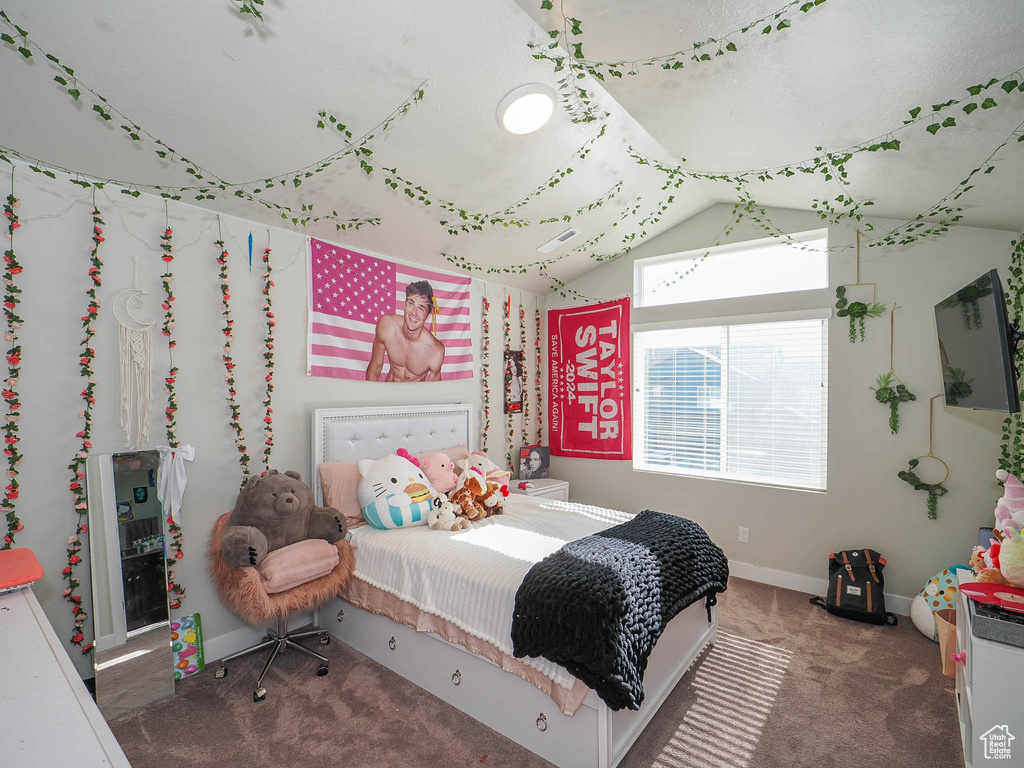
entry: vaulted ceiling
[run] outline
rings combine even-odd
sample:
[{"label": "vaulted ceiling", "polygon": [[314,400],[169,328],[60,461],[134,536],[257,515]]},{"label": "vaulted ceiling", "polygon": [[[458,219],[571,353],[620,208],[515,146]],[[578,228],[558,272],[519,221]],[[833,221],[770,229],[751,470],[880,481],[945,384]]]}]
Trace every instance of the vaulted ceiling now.
[{"label": "vaulted ceiling", "polygon": [[[14,40],[0,49],[0,150],[13,161],[93,180],[111,180],[145,194],[171,193],[187,203],[398,258],[455,270],[460,263],[503,268],[556,258],[543,269],[526,265],[524,274],[473,272],[482,277],[544,294],[555,278],[567,282],[609,258],[720,201],[810,209],[817,200],[850,199],[870,215],[905,221],[924,213],[933,222],[956,215],[932,208],[969,177],[970,190],[947,205],[963,208],[961,224],[1019,231],[1024,222],[1023,94],[1012,84],[1024,82],[1024,7],[1019,1],[745,0],[738,2],[480,0],[476,2],[272,0],[253,6],[263,17],[240,13],[244,0],[95,0],[77,3],[6,0],[0,30]],[[514,136],[499,128],[494,114],[501,97],[526,82],[561,87],[573,110],[557,106],[553,119],[534,135]],[[845,162],[846,177],[799,171],[825,155],[869,146]],[[535,249],[570,226],[580,234],[548,255]],[[584,56],[557,72],[555,61],[569,51]],[[636,65],[589,65],[605,79],[595,79],[584,62],[638,61]],[[336,224],[354,219],[377,222],[339,231]],[[331,116],[346,126],[351,138],[332,128]],[[102,193],[124,200],[115,184]]]}]

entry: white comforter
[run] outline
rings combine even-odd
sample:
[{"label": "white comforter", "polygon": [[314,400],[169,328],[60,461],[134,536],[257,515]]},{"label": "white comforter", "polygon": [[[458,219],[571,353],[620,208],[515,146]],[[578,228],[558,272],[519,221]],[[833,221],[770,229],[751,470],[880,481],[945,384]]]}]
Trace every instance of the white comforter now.
[{"label": "white comforter", "polygon": [[[607,509],[512,494],[505,500],[505,514],[473,523],[470,529],[454,532],[436,531],[424,526],[382,531],[365,525],[351,531],[351,540],[356,549],[356,577],[451,623],[471,634],[494,645],[511,657],[512,653],[511,628],[516,592],[529,568],[565,543],[627,521],[632,515]],[[575,678],[560,666],[540,657],[521,660],[565,688],[571,688]]]}]

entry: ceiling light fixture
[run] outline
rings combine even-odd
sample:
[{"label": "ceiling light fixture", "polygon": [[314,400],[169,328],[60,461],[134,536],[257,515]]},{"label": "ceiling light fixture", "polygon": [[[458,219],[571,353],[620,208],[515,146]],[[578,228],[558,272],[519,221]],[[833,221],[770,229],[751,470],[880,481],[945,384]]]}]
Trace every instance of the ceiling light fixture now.
[{"label": "ceiling light fixture", "polygon": [[528,84],[513,90],[502,99],[497,110],[497,120],[499,125],[512,134],[521,135],[532,133],[545,125],[553,114],[555,95],[554,89],[542,84]]}]

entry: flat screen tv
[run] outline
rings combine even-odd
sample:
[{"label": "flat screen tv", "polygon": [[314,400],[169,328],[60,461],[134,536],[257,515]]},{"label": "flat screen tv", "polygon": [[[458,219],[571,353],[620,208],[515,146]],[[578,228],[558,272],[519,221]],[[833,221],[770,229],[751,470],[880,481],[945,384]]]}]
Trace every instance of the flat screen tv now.
[{"label": "flat screen tv", "polygon": [[1014,354],[1018,336],[1016,327],[1009,322],[1003,290],[997,270],[992,269],[934,306],[946,406],[1015,413],[1020,410]]}]

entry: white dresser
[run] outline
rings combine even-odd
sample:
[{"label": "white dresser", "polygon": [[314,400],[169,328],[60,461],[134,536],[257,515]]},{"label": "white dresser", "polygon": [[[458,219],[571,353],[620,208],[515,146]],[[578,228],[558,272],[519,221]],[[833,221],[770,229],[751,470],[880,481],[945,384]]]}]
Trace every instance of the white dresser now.
[{"label": "white dresser", "polygon": [[[957,669],[956,678],[957,699],[966,768],[988,765],[1024,767],[1024,648],[972,635],[971,600],[958,590],[957,601],[957,652],[966,652],[965,664]],[[960,582],[972,581],[973,577],[966,571],[960,571]],[[997,753],[1003,745],[1008,745],[1009,757]],[[994,753],[986,757],[986,750]]]},{"label": "white dresser", "polygon": [[[509,492],[569,502],[569,485],[567,481],[550,478],[541,478],[529,481],[512,480],[509,485]],[[530,482],[534,486],[524,489],[519,489],[519,482]]]},{"label": "white dresser", "polygon": [[130,764],[110,730],[30,588],[0,595],[0,720],[3,724],[3,733],[0,737],[0,763],[6,768],[40,768],[54,766],[76,766],[130,768]]}]

